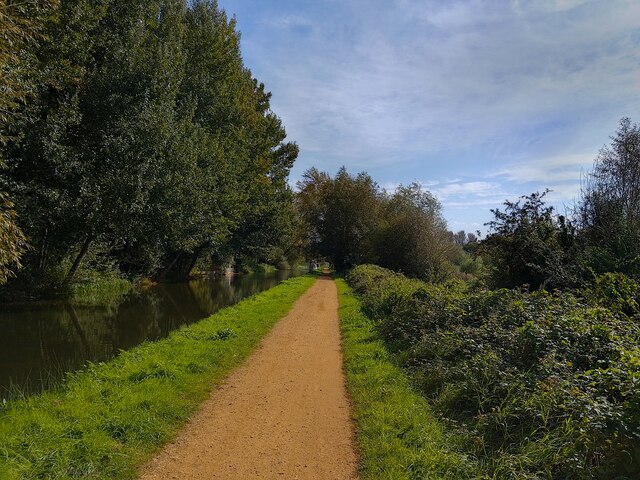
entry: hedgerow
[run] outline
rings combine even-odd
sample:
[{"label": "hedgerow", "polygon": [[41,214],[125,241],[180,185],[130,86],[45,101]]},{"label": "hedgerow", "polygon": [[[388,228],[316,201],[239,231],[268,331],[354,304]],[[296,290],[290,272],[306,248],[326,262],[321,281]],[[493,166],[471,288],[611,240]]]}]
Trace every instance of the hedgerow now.
[{"label": "hedgerow", "polygon": [[525,292],[517,290],[476,290],[461,282],[427,284],[375,266],[368,265],[353,268],[347,280],[361,297],[365,313],[377,322],[377,327],[400,364],[407,369],[417,388],[429,401],[434,412],[465,437],[468,453],[479,459],[488,476],[497,479],[586,479],[639,478],[640,469],[640,316],[634,296],[638,291],[638,284],[620,275],[601,276],[589,292]]}]

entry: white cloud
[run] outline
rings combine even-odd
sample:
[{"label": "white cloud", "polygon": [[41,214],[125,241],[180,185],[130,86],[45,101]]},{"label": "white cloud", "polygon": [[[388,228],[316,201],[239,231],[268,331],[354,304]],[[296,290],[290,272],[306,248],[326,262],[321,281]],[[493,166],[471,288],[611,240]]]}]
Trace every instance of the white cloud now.
[{"label": "white cloud", "polygon": [[[429,178],[441,182],[432,188],[447,206],[479,212],[494,198],[516,192],[516,196],[549,186],[569,198],[579,183],[580,171],[589,168],[599,148],[608,140],[621,116],[635,116],[640,109],[640,3],[636,0],[514,0],[506,3],[489,0],[370,0],[278,1],[220,0],[232,12],[239,7],[238,21],[243,33],[243,52],[249,66],[273,93],[272,108],[282,118],[290,138],[300,143],[301,156],[294,170],[294,178],[311,165],[333,172],[344,163],[350,171],[369,170],[380,184],[395,184],[415,178]],[[480,197],[491,189],[495,197]],[[451,177],[462,177],[458,182],[446,182]]]},{"label": "white cloud", "polygon": [[568,181],[579,182],[584,174],[589,170],[593,163],[595,155],[591,153],[577,154],[560,155],[534,160],[530,160],[507,166],[498,172],[495,176],[502,176],[515,183],[528,183],[532,182],[541,183],[546,183],[550,185]]},{"label": "white cloud", "polygon": [[501,186],[497,183],[482,181],[472,181],[468,182],[447,183],[431,187],[429,190],[437,196],[442,202],[452,198],[479,197],[494,197],[496,193],[501,191]]}]

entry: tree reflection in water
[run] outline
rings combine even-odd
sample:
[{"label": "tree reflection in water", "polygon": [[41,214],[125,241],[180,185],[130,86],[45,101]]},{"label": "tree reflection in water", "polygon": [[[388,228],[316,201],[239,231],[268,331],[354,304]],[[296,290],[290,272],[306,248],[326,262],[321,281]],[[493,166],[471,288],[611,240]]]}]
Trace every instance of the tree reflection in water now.
[{"label": "tree reflection in water", "polygon": [[32,393],[55,386],[64,376],[65,372],[77,370],[89,361],[102,361],[112,358],[121,350],[126,350],[147,340],[154,340],[165,337],[173,330],[183,325],[193,323],[226,306],[231,305],[246,297],[264,291],[299,272],[279,271],[273,273],[193,280],[187,283],[163,284],[127,295],[114,304],[95,307],[76,305],[66,302],[38,303],[7,307],[3,305],[0,316],[0,398],[7,397],[14,391]]}]

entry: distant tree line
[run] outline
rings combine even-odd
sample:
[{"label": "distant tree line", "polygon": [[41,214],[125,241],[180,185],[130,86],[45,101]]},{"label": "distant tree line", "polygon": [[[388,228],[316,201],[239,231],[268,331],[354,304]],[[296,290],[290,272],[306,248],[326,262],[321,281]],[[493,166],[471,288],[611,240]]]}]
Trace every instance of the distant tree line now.
[{"label": "distant tree line", "polygon": [[338,269],[347,269],[357,264],[373,263],[415,277],[432,280],[446,279],[454,275],[486,281],[493,287],[519,287],[524,285],[532,289],[576,288],[591,285],[601,274],[614,272],[640,279],[640,127],[624,117],[610,143],[601,150],[584,182],[580,198],[566,215],[560,215],[545,202],[548,190],[521,197],[516,201],[505,201],[503,209],[494,209],[487,236],[480,241],[480,233],[449,232],[437,199],[418,184],[400,186],[392,193],[380,188],[368,174],[351,175],[342,167],[334,177],[316,169],[309,169],[298,184],[297,206],[301,219],[302,243],[309,255],[318,255],[334,261]]},{"label": "distant tree line", "polygon": [[453,270],[453,262],[462,251],[453,241],[442,214],[442,208],[436,197],[416,183],[406,186],[400,185],[392,194],[379,187],[367,173],[352,175],[343,167],[333,177],[314,168],[307,171],[299,183],[297,201],[304,233],[304,244],[309,255],[317,255],[330,259],[338,269],[343,270],[359,264],[374,263],[417,277],[435,280],[446,278]]},{"label": "distant tree line", "polygon": [[212,0],[75,0],[49,1],[25,0],[0,4],[0,162],[0,283],[24,263],[20,276],[26,281],[63,284],[71,281],[84,264],[117,270],[129,276],[149,275],[162,279],[184,278],[198,261],[220,263],[239,258],[275,263],[285,261],[294,254],[296,222],[292,191],[286,180],[299,151],[295,143],[285,143],[285,130],[279,118],[270,109],[270,95],[243,64],[236,25]]}]

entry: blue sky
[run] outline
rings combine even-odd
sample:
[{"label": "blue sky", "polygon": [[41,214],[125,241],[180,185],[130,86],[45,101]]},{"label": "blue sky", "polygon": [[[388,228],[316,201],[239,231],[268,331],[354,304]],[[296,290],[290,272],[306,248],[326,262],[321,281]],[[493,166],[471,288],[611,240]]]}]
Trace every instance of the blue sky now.
[{"label": "blue sky", "polygon": [[490,208],[499,207],[503,201],[546,188],[553,189],[549,200],[562,210],[578,197],[581,176],[589,171],[599,149],[609,141],[623,115],[640,122],[640,0],[437,0],[218,0],[221,7],[237,18],[245,63],[273,95],[271,109],[283,119],[289,139],[297,142],[302,150],[291,176],[292,184],[311,166],[334,173],[344,164],[353,173],[366,169],[380,185],[391,190],[397,184],[418,181],[439,197],[451,230],[484,230],[483,224],[491,218]]}]

